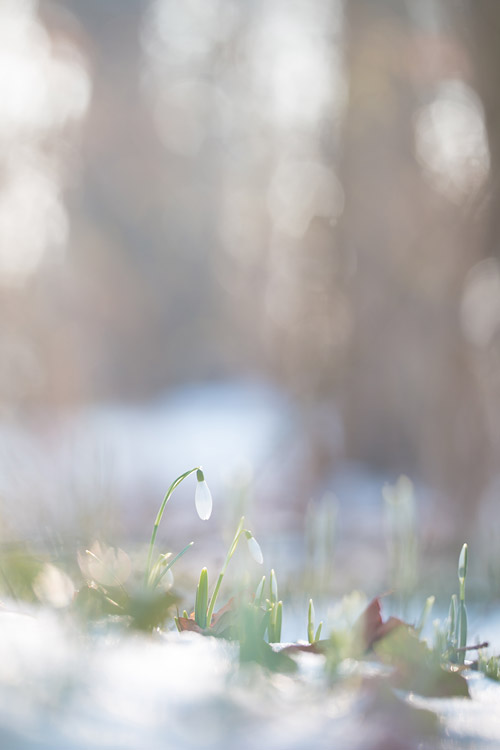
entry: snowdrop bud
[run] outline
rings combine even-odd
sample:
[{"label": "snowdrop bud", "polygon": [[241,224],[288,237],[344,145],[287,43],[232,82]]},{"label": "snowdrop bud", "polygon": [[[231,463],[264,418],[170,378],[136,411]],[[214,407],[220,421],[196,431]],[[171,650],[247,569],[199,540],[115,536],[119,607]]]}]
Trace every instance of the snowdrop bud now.
[{"label": "snowdrop bud", "polygon": [[271,570],[270,579],[270,587],[272,599],[276,602],[278,599],[278,588],[276,576],[274,569]]},{"label": "snowdrop bud", "polygon": [[308,622],[314,624],[315,616],[315,611],[313,601],[312,599],[309,600],[308,617]]},{"label": "snowdrop bud", "polygon": [[174,583],[174,577],[173,573],[171,569],[169,569],[164,576],[162,580],[162,585],[163,589],[168,591],[169,590],[173,587]]},{"label": "snowdrop bud", "polygon": [[246,534],[247,541],[250,553],[254,559],[257,563],[262,564],[263,562],[263,557],[262,552],[260,546],[255,538],[251,533],[247,531]]},{"label": "snowdrop bud", "polygon": [[458,575],[459,581],[465,581],[467,571],[468,551],[468,546],[465,542],[462,547],[459,559],[458,570]]},{"label": "snowdrop bud", "polygon": [[262,598],[265,582],[266,578],[264,575],[257,587],[255,594],[255,601],[260,605]]},{"label": "snowdrop bud", "polygon": [[212,498],[210,490],[206,482],[202,471],[198,469],[197,474],[198,483],[197,481],[195,496],[195,502],[197,513],[202,520],[207,520],[210,518],[212,510]]}]

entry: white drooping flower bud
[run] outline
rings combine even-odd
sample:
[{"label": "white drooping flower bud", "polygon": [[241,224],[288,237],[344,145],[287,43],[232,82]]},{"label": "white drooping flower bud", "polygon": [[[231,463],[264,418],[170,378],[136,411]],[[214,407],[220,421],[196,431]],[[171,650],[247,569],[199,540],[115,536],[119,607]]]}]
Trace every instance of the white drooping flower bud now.
[{"label": "white drooping flower bud", "polygon": [[211,517],[213,503],[210,490],[204,478],[203,470],[199,469],[197,471],[197,483],[195,495],[195,504],[198,515],[203,520],[207,520]]},{"label": "white drooping flower bud", "polygon": [[262,552],[260,546],[255,538],[251,533],[247,531],[246,534],[247,541],[250,553],[255,561],[260,564],[264,563],[263,562],[263,557]]}]

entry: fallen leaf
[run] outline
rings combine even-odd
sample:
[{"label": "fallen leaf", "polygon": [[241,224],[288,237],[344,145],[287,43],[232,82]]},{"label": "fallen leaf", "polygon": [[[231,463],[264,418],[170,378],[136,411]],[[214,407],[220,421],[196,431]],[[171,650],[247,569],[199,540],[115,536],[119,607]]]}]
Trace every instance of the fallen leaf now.
[{"label": "fallen leaf", "polygon": [[435,655],[427,646],[425,642],[419,640],[412,628],[405,626],[393,631],[375,644],[374,649],[381,661],[394,667],[394,672],[391,678],[391,682],[395,687],[430,697],[470,697],[467,682],[463,676],[457,671],[452,671],[443,666]]},{"label": "fallen leaf", "polygon": [[374,643],[385,637],[397,628],[406,625],[403,621],[395,617],[391,617],[385,622],[382,620],[380,598],[376,596],[369,604],[360,617],[357,624],[360,629],[365,650],[370,649]]}]

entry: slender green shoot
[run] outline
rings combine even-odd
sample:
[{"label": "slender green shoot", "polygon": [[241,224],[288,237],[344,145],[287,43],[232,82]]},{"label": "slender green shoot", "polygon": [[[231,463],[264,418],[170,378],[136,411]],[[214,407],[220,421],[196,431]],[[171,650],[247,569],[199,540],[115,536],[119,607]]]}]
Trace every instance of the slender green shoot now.
[{"label": "slender green shoot", "polygon": [[270,600],[266,600],[268,608],[267,610],[269,618],[268,625],[268,637],[269,643],[277,643],[281,641],[282,619],[282,612],[283,606],[282,601],[272,602]]},{"label": "slender green shoot", "polygon": [[166,561],[171,557],[171,553],[164,554],[160,555],[157,563],[153,566],[148,583],[149,586],[154,589],[158,586],[162,579],[173,566],[187,551],[195,542],[190,542],[189,544],[167,563]]},{"label": "slender green shoot", "polygon": [[208,573],[207,568],[203,568],[201,572],[197,589],[195,604],[195,622],[204,630],[207,626],[207,616],[208,594]]},{"label": "slender green shoot", "polygon": [[465,658],[465,650],[467,639],[467,612],[465,602],[465,581],[467,572],[468,554],[468,546],[464,543],[460,554],[458,566],[459,592],[459,601],[458,616],[456,625],[457,629],[457,635],[456,639],[458,646],[457,659],[459,664],[464,664]]},{"label": "slender green shoot", "polygon": [[465,542],[462,547],[459,559],[458,568],[458,576],[460,587],[460,600],[465,600],[465,580],[467,572],[468,556],[468,546]]},{"label": "slender green shoot", "polygon": [[239,523],[234,537],[230,546],[220,573],[218,578],[208,607],[207,618],[209,625],[210,625],[215,605],[225,572],[230,561],[235,551],[243,529],[244,521],[244,517],[242,517]]},{"label": "slender green shoot", "polygon": [[266,576],[264,575],[258,585],[255,593],[254,602],[256,607],[260,608],[262,604],[262,601],[266,579]]},{"label": "slender green shoot", "polygon": [[281,640],[282,622],[282,618],[283,604],[281,600],[276,605],[275,629],[275,642],[280,642]]},{"label": "slender green shoot", "polygon": [[313,601],[314,600],[310,599],[308,607],[308,622],[307,629],[308,641],[311,645],[314,641],[314,625],[315,613]]},{"label": "slender green shoot", "polygon": [[146,567],[144,577],[144,583],[146,587],[150,580],[152,559],[154,547],[159,526],[166,506],[175,489],[188,477],[195,472],[197,473],[198,482],[200,482],[199,476],[201,472],[202,481],[204,481],[203,473],[199,467],[195,467],[190,470],[182,474],[174,480],[168,489],[163,500],[154,523],[151,539],[149,546]]},{"label": "slender green shoot", "polygon": [[427,598],[421,614],[417,625],[415,629],[417,635],[420,636],[425,625],[432,610],[433,606],[435,602],[435,596],[432,595]]},{"label": "slender green shoot", "polygon": [[308,620],[307,629],[308,641],[310,645],[318,641],[320,637],[323,624],[322,620],[319,624],[315,632],[315,613],[313,601],[314,600],[310,599],[308,607]]},{"label": "slender green shoot", "polygon": [[457,645],[456,638],[456,634],[457,612],[458,604],[457,595],[453,594],[451,598],[448,617],[447,644],[449,650],[455,650]]},{"label": "slender green shoot", "polygon": [[244,528],[244,517],[241,517],[234,536],[227,553],[224,563],[220,572],[213,592],[208,606],[207,619],[207,626],[210,627],[211,622],[216,602],[224,576],[230,561],[236,550],[239,541],[242,535],[246,537],[248,544],[250,553],[258,563],[262,563],[262,553],[258,544],[255,538],[250,530]]},{"label": "slender green shoot", "polygon": [[481,652],[478,659],[478,670],[483,673],[487,677],[495,681],[500,681],[500,656],[490,656]]}]

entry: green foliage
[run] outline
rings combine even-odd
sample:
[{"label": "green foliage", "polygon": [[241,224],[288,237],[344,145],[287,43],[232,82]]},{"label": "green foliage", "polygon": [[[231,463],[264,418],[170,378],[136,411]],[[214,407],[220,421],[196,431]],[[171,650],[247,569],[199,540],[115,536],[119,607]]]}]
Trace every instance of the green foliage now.
[{"label": "green foliage", "polygon": [[442,658],[453,662],[462,665],[464,664],[467,644],[467,611],[465,601],[465,583],[467,571],[468,557],[468,545],[463,544],[460,554],[458,564],[459,597],[454,593],[451,598],[446,629],[446,645],[442,653]]},{"label": "green foliage", "polygon": [[269,599],[266,600],[266,607],[268,615],[268,623],[267,630],[269,643],[277,643],[281,641],[282,618],[282,612],[283,606],[282,601],[278,600],[278,587],[277,578],[274,570],[272,569],[270,574],[269,585]]},{"label": "green foliage", "polygon": [[[147,561],[144,576],[144,581],[146,586],[151,585],[152,578],[151,575],[152,558],[156,539],[159,527],[161,521],[167,504],[176,488],[188,477],[196,472],[198,482],[197,489],[197,494],[200,486],[203,485],[205,491],[209,492],[205,482],[204,475],[200,467],[196,467],[182,474],[174,480],[168,489],[163,500],[154,523],[152,534],[148,550]],[[208,518],[209,514],[205,515],[199,514],[203,519]],[[196,502],[197,510],[199,505],[197,497]],[[153,576],[153,581],[156,579]]]},{"label": "green foliage", "polygon": [[464,665],[465,655],[465,648],[467,644],[467,612],[465,602],[465,581],[467,572],[468,552],[467,544],[464,544],[460,554],[458,566],[459,592],[459,605],[457,623],[457,636],[456,638],[458,645],[457,657],[457,662]]},{"label": "green foliage", "polygon": [[478,660],[478,670],[490,679],[496,681],[500,681],[500,656],[489,656],[481,651]]},{"label": "green foliage", "polygon": [[[374,695],[377,701],[383,696],[383,703],[392,704],[395,688],[428,696],[469,696],[467,682],[461,673],[467,646],[467,613],[465,603],[465,587],[469,549],[463,544],[458,563],[459,593],[452,596],[447,620],[443,628],[436,623],[433,649],[420,638],[434,603],[434,596],[427,598],[415,628],[393,617],[382,620],[380,598],[375,598],[369,604],[358,591],[346,596],[333,612],[333,627],[327,638],[320,641],[323,623],[316,625],[313,599],[309,599],[307,615],[307,644],[296,644],[286,650],[281,647],[283,607],[275,571],[261,578],[253,595],[243,591],[219,610],[215,608],[226,571],[241,538],[246,539],[250,553],[257,563],[262,563],[262,552],[252,532],[244,526],[244,516],[239,521],[211,595],[207,567],[202,568],[197,583],[193,614],[173,615],[179,600],[169,589],[172,566],[193,546],[191,541],[176,556],[164,552],[152,563],[157,531],[167,503],[176,487],[191,474],[196,472],[201,495],[198,503],[206,516],[209,492],[201,469],[196,468],[179,476],[171,485],[156,517],[144,571],[133,569],[132,561],[125,551],[96,543],[77,556],[82,578],[78,592],[64,571],[29,554],[4,554],[1,561],[0,576],[9,595],[31,601],[35,600],[73,612],[85,623],[112,622],[121,627],[151,632],[175,622],[179,631],[190,631],[238,642],[240,664],[254,663],[268,670],[293,674],[297,669],[296,656],[301,650],[324,655],[326,675],[332,681],[345,680],[346,672],[354,673],[366,658],[378,660],[388,671],[379,677]],[[401,480],[386,498],[406,520],[395,539],[398,555],[403,554],[402,543],[410,534],[408,508],[410,487]],[[476,667],[490,679],[500,680],[500,658],[480,652]]]},{"label": "green foliage", "polygon": [[435,596],[429,596],[426,600],[424,607],[415,630],[418,636],[420,636],[423,630],[432,610],[435,600]]},{"label": "green foliage", "polygon": [[454,696],[469,697],[469,693],[466,680],[459,672],[443,667],[441,660],[424,642],[420,640],[414,630],[409,627],[401,627],[394,630],[384,638],[374,645],[374,651],[382,662],[394,667],[393,684],[398,688],[418,693],[425,696],[434,697]]},{"label": "green foliage", "polygon": [[152,568],[148,578],[148,586],[153,589],[157,587],[176,562],[181,558],[194,543],[195,542],[191,542],[183,548],[184,549],[171,559],[171,553],[160,554],[156,563]]},{"label": "green foliage", "polygon": [[201,572],[197,588],[195,604],[195,621],[201,629],[205,629],[207,625],[208,589],[208,573],[207,568],[203,568]]},{"label": "green foliage", "polygon": [[0,590],[15,600],[19,599],[25,601],[36,601],[37,597],[34,588],[36,579],[42,568],[43,562],[37,558],[26,549],[21,546],[16,546],[3,552],[1,559],[0,572]]},{"label": "green foliage", "polygon": [[297,663],[284,652],[276,651],[264,640],[264,634],[269,625],[270,610],[264,611],[250,603],[240,608],[238,624],[238,637],[240,648],[240,660],[241,664],[256,663],[271,671],[276,671],[288,673],[293,673],[297,671]]},{"label": "green foliage", "polygon": [[320,622],[316,631],[315,630],[315,615],[313,602],[310,598],[308,608],[308,615],[307,632],[309,645],[318,642],[320,638],[323,622]]}]

